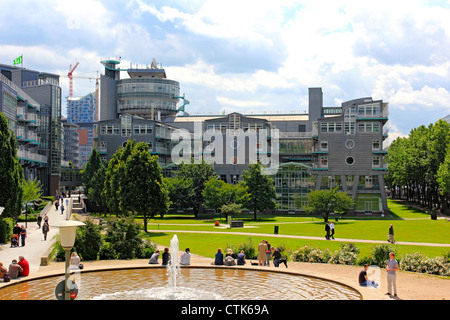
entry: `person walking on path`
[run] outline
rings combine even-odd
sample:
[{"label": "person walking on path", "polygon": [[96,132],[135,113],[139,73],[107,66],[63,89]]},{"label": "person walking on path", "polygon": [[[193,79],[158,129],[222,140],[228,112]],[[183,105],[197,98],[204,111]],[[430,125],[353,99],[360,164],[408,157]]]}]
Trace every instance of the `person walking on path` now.
[{"label": "person walking on path", "polygon": [[61,214],[65,213],[64,212],[64,206],[62,203],[60,207],[61,209]]},{"label": "person walking on path", "polygon": [[393,243],[391,244],[395,243],[394,236],[394,229],[392,224],[391,223],[389,230],[389,237],[388,242]]},{"label": "person walking on path", "polygon": [[50,230],[48,221],[47,219],[44,223],[44,225],[42,227],[42,231],[44,235],[44,240],[47,240],[47,234],[49,231]]},{"label": "person walking on path", "polygon": [[38,215],[37,223],[38,227],[39,230],[41,228],[42,216],[40,215]]},{"label": "person walking on path", "polygon": [[331,234],[332,235],[330,235],[333,240],[334,240],[334,235],[335,229],[334,222],[331,222],[330,226]]},{"label": "person walking on path", "polygon": [[22,224],[20,232],[21,242],[22,247],[26,246],[25,245],[25,240],[27,236],[27,231],[26,229]]},{"label": "person walking on path", "polygon": [[325,236],[326,240],[330,240],[330,223],[331,222],[327,221],[325,227],[326,234]]},{"label": "person walking on path", "polygon": [[386,267],[387,273],[387,285],[388,291],[386,295],[392,296],[392,289],[393,287],[394,297],[397,297],[396,275],[396,271],[400,270],[399,269],[398,261],[395,259],[395,255],[392,251],[390,254],[389,252],[389,258],[388,263]]},{"label": "person walking on path", "polygon": [[267,245],[265,241],[266,240],[262,240],[258,246],[258,256],[257,258],[260,266],[264,266],[266,262],[267,256]]}]

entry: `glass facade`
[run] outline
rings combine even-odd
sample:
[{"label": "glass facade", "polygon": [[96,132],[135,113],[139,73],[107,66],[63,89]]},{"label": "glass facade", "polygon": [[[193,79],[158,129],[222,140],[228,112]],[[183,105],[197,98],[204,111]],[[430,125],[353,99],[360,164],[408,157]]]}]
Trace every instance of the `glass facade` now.
[{"label": "glass facade", "polygon": [[301,210],[307,203],[307,197],[310,190],[315,190],[317,176],[311,174],[311,167],[301,164],[291,162],[279,165],[278,172],[273,177],[275,184],[277,196],[277,210]]},{"label": "glass facade", "polygon": [[177,109],[178,98],[180,94],[180,90],[179,83],[173,80],[154,78],[133,78],[127,79],[119,80],[117,85],[118,103],[118,108],[119,112],[125,112],[132,111],[138,114],[147,115],[151,114],[152,107],[154,112],[160,111],[162,115],[170,114],[174,114]]}]

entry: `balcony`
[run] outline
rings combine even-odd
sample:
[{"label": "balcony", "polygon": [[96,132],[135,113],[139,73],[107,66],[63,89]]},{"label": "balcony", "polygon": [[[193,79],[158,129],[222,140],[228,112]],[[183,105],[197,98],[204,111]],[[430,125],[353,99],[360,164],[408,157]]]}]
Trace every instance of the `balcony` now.
[{"label": "balcony", "polygon": [[47,162],[47,157],[43,155],[42,155],[22,149],[18,149],[17,153],[19,160],[21,160],[37,162],[46,164]]},{"label": "balcony", "polygon": [[376,165],[372,165],[372,170],[379,171],[388,171],[388,163],[382,163],[384,164]]}]

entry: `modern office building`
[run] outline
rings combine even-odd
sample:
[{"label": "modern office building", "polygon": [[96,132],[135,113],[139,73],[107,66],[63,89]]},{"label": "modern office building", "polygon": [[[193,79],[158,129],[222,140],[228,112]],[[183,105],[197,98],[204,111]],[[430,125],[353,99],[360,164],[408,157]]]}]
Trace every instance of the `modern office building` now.
[{"label": "modern office building", "polygon": [[63,127],[64,139],[63,138],[64,146],[64,154],[63,159],[64,161],[72,164],[72,167],[76,169],[80,168],[80,163],[79,165],[80,159],[79,134],[78,130],[79,126],[74,123],[68,122],[66,118],[62,120]]},{"label": "modern office building", "polygon": [[54,74],[36,71],[14,66],[0,64],[1,79],[0,84],[0,100],[1,110],[8,119],[11,130],[15,133],[18,143],[18,155],[24,170],[25,179],[32,179],[37,178],[43,186],[44,194],[54,195],[59,191],[61,168],[62,152],[61,95],[61,89],[59,85],[59,76]]},{"label": "modern office building", "polygon": [[[249,114],[231,113],[227,115],[192,115],[178,113],[182,108],[177,106],[180,98],[178,82],[166,78],[166,72],[153,61],[152,66],[143,68],[118,69],[119,60],[104,60],[105,74],[101,76],[101,101],[100,120],[94,131],[95,139],[94,145],[98,148],[104,160],[109,160],[118,148],[125,145],[129,139],[147,142],[152,153],[159,155],[164,174],[169,176],[177,167],[173,162],[172,152],[178,155],[179,145],[177,139],[171,140],[171,134],[179,134],[180,128],[189,134],[192,153],[205,159],[214,158],[214,168],[221,179],[229,183],[238,183],[250,163],[258,160],[271,166],[277,192],[278,210],[301,212],[306,203],[308,193],[312,190],[337,187],[353,196],[356,202],[354,211],[369,214],[388,210],[384,187],[384,176],[387,172],[383,143],[387,136],[388,104],[382,101],[374,101],[369,97],[347,101],[336,107],[324,107],[322,88],[309,88],[309,98],[308,113],[288,114]],[[127,71],[130,78],[120,80],[120,71]]]}]

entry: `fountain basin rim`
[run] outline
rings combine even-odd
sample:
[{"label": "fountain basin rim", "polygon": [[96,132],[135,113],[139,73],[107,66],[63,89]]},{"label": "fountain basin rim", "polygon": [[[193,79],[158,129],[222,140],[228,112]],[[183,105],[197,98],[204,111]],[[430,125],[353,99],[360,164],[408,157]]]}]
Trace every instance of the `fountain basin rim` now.
[{"label": "fountain basin rim", "polygon": [[[180,265],[179,268],[208,269],[236,269],[257,272],[279,273],[288,274],[294,276],[301,276],[333,283],[346,287],[356,292],[360,296],[360,300],[363,300],[363,294],[357,288],[342,282],[337,281],[329,278],[306,274],[301,272],[278,268],[276,269],[254,269],[259,267],[258,266],[252,267],[246,265],[242,266],[201,265]],[[151,269],[155,268],[160,269],[166,269],[166,266],[162,266],[161,264],[150,264],[146,265],[130,265],[125,267],[122,265],[114,265],[94,267],[94,269],[86,269],[75,271],[81,273],[88,273],[109,271],[131,269]],[[66,272],[55,272],[47,274],[32,275],[14,280],[6,283],[2,282],[0,286],[0,293],[2,288],[18,284],[23,282],[27,282],[42,279],[50,278],[60,276],[64,276]],[[72,271],[71,274],[75,272]]]}]

